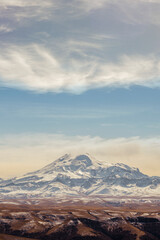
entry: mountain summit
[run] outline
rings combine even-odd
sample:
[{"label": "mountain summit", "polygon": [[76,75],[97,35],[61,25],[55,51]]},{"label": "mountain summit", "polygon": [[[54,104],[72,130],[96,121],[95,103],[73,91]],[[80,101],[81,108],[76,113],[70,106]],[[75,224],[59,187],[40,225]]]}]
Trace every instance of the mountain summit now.
[{"label": "mountain summit", "polygon": [[5,180],[0,181],[0,198],[21,198],[29,198],[34,197],[39,198],[55,196],[59,194],[72,195],[111,195],[115,196],[119,195],[144,196],[155,196],[160,195],[160,177],[150,177],[140,172],[139,169],[120,163],[115,164],[111,163],[104,163],[95,159],[88,154],[73,156],[69,154],[64,155],[51,163],[37,171],[26,174],[21,177],[17,177],[13,179]]},{"label": "mountain summit", "polygon": [[71,154],[65,154],[65,155],[61,157],[55,161],[38,171],[38,172],[49,173],[54,173],[56,171],[75,171],[82,169],[85,169],[90,166],[93,165],[93,161],[89,155],[87,154],[83,155],[79,155],[75,157],[72,157]]}]

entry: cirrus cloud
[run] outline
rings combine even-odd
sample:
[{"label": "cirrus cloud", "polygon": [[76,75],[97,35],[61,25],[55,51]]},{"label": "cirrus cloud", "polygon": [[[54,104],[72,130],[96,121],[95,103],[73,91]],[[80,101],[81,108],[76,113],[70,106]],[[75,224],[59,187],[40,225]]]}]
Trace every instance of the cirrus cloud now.
[{"label": "cirrus cloud", "polygon": [[22,0],[24,1],[18,0],[0,0],[0,6],[1,18],[4,14],[5,18],[11,18],[19,21],[20,19],[25,18],[29,18],[38,17],[41,19],[49,18],[47,17],[47,13],[49,13],[50,8],[53,8],[57,6],[57,5],[56,1],[48,0],[42,2],[39,0],[32,1],[30,0]]},{"label": "cirrus cloud", "polygon": [[40,45],[28,45],[26,46],[8,46],[1,50],[0,59],[0,67],[1,85],[9,86],[41,92],[63,92],[63,91],[75,93],[80,93],[89,89],[109,86],[120,87],[118,86],[127,87],[133,85],[138,85],[152,87],[160,87],[160,62],[159,58],[153,55],[145,56],[136,55],[132,56],[121,56],[117,62],[105,62],[90,56],[80,59],[66,57],[64,53],[63,58],[57,55],[52,51]]},{"label": "cirrus cloud", "polygon": [[119,18],[120,21],[124,21],[132,23],[137,23],[137,22],[141,23],[160,24],[159,9],[160,11],[160,4],[159,0],[137,0],[133,1],[129,0],[121,0],[123,1],[115,0],[101,0],[97,1],[81,0],[72,0],[68,1],[60,0],[59,1],[53,0],[49,0],[43,1],[37,0],[31,1],[33,0],[0,0],[0,10],[1,16],[9,19],[13,19],[15,21],[19,21],[25,19],[35,19],[36,21],[54,19],[52,18],[58,17],[63,18],[78,17],[84,16],[84,14],[89,14],[94,11],[101,9],[112,9],[116,14]]}]

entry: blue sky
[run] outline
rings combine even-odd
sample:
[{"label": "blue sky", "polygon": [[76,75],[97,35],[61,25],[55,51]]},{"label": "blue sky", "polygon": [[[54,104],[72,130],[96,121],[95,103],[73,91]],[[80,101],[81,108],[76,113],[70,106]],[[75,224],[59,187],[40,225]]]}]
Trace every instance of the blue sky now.
[{"label": "blue sky", "polygon": [[[77,153],[86,151],[105,161],[123,162],[139,167],[147,173],[152,175],[159,174],[160,142],[160,113],[159,109],[160,97],[160,52],[159,48],[160,36],[160,0],[101,0],[97,1],[81,0],[71,0],[67,1],[61,0],[47,0],[43,2],[39,0],[0,0],[0,137],[1,175],[5,177],[22,173],[28,170],[35,169],[51,161],[68,150]],[[36,165],[32,164],[34,158]],[[29,155],[25,154],[27,149]],[[10,165],[14,167],[9,170]]]},{"label": "blue sky", "polygon": [[5,88],[1,88],[0,101],[1,116],[0,121],[0,131],[1,135],[14,133],[13,134],[26,132],[33,133],[42,133],[63,134],[71,136],[78,135],[83,135],[98,136],[106,138],[127,137],[133,136],[150,137],[157,136],[160,126],[159,120],[160,116],[159,106],[160,98],[159,90],[155,89],[140,87],[130,87],[129,89],[119,88],[103,88],[94,90],[90,90],[78,95],[70,93],[45,93],[39,94],[28,91]]}]

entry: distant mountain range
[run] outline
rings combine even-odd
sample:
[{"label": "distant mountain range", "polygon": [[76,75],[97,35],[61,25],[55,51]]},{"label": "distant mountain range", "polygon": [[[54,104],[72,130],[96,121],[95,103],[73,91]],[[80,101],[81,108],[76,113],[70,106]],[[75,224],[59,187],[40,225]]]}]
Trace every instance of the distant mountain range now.
[{"label": "distant mountain range", "polygon": [[60,158],[52,162],[52,163],[37,171],[26,174],[20,177],[17,177],[7,180],[0,179],[0,198],[42,198],[55,196],[63,194],[64,195],[96,195],[129,196],[160,196],[160,177],[150,177],[140,172],[138,168],[133,168],[121,163],[114,164],[98,161],[89,155],[87,154],[74,157],[68,154],[66,154]]}]

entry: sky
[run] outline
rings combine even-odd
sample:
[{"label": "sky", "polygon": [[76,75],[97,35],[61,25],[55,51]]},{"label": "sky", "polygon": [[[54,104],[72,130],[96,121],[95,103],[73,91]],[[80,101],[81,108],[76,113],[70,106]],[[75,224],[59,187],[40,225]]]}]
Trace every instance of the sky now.
[{"label": "sky", "polygon": [[66,153],[82,154],[89,153],[101,161],[110,162],[122,162],[138,168],[146,174],[160,176],[160,52],[159,48],[160,36],[160,0],[101,0],[97,1],[81,0],[48,0],[44,1],[36,0],[0,0],[0,166],[0,177],[5,178],[16,176],[40,168]]}]

